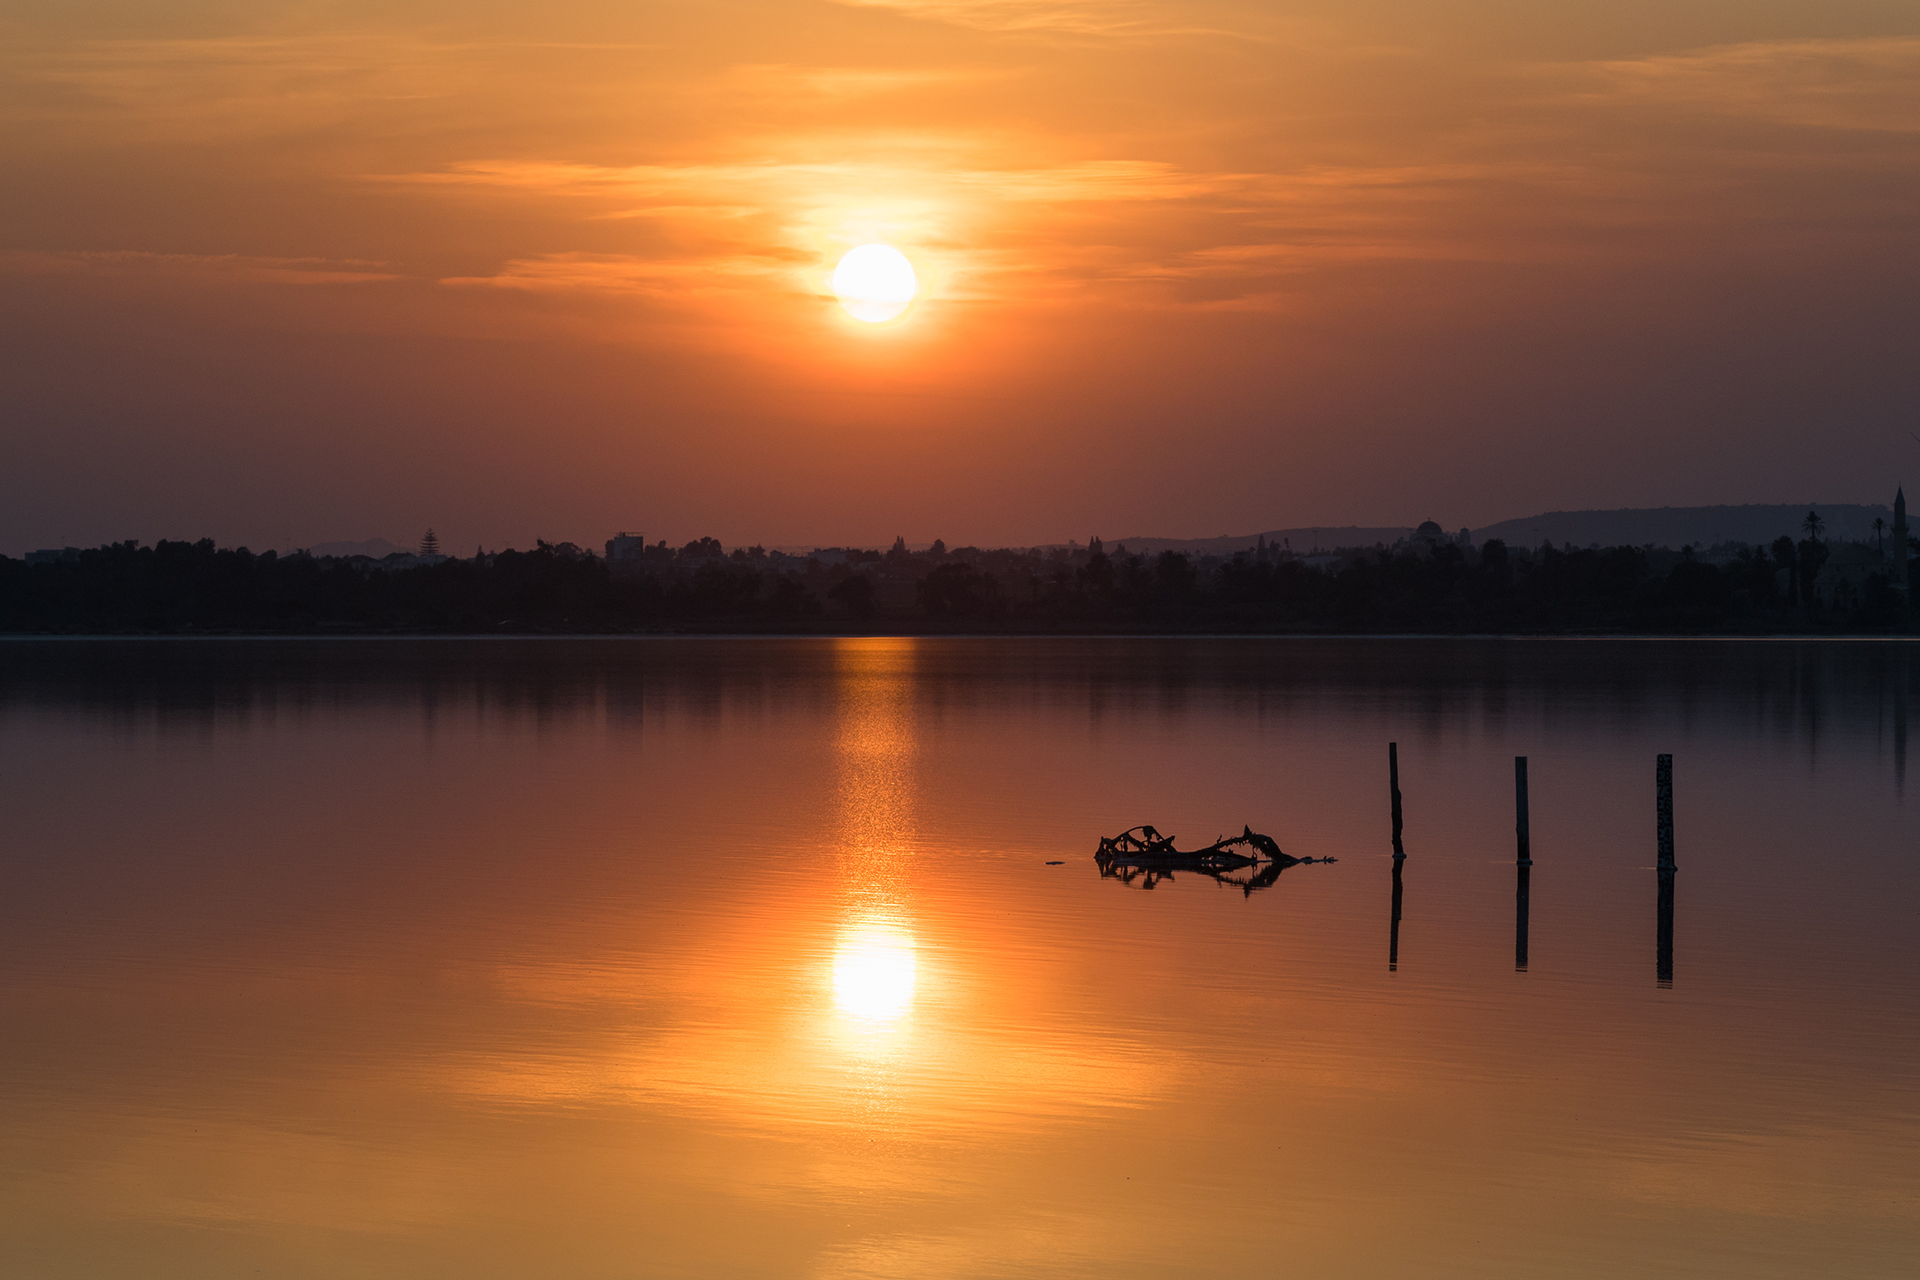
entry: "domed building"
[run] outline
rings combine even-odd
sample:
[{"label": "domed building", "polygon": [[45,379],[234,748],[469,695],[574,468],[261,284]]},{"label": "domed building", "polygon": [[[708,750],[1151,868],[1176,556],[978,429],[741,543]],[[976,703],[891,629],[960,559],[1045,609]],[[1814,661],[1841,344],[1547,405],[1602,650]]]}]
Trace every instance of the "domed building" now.
[{"label": "domed building", "polygon": [[1410,533],[1393,545],[1396,551],[1409,551],[1423,555],[1430,555],[1440,547],[1452,545],[1467,551],[1472,545],[1470,531],[1463,527],[1457,536],[1449,535],[1435,520],[1425,520]]}]

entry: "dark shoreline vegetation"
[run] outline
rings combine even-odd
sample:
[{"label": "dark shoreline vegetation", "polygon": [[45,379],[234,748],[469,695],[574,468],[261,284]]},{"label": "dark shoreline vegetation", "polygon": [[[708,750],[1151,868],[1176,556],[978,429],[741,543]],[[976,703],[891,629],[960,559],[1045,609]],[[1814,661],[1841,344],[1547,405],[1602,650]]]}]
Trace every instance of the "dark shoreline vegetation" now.
[{"label": "dark shoreline vegetation", "polygon": [[1674,635],[1907,633],[1911,627],[1890,548],[1782,537],[1769,547],[1719,546],[1704,554],[1644,547],[1510,549],[1495,540],[1475,549],[1435,539],[1307,557],[1267,546],[1228,558],[1125,554],[1124,548],[1018,549],[842,550],[792,557],[700,539],[677,552],[661,544],[613,561],[566,543],[452,559],[281,556],[199,542],[117,543],[33,564],[0,556],[0,633],[53,635],[813,633],[962,634],[1575,634]]}]

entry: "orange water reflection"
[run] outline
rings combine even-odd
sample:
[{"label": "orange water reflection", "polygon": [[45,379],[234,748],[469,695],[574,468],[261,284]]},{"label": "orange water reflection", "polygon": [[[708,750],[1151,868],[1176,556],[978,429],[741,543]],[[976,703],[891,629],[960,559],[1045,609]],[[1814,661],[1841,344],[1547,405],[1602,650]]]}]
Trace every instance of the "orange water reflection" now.
[{"label": "orange water reflection", "polygon": [[[1245,1275],[1283,1256],[1312,1276],[1643,1274],[1745,1258],[1745,1275],[1880,1275],[1914,1243],[1914,940],[1899,906],[1919,887],[1901,849],[1896,739],[1860,669],[1811,667],[1764,717],[1750,699],[1773,671],[1715,655],[1700,684],[1620,716],[1651,650],[1635,650],[1611,697],[1538,698],[1528,657],[1486,657],[1492,675],[1394,689],[1408,654],[1279,647],[1168,672],[1224,648],[865,641],[433,652],[416,684],[232,674],[240,649],[177,715],[100,677],[83,699],[0,702],[0,746],[15,782],[0,1009],[0,1258],[52,1278],[317,1274],[417,1277]],[[1254,898],[1179,878],[1149,894],[1098,879],[1090,836],[1145,819],[1200,840],[1244,820],[1336,865],[1297,868]],[[1652,751],[1680,740],[1688,760],[1676,986],[1654,985],[1650,786]],[[1533,960],[1523,981],[1512,975],[1511,754],[1534,762]],[[1380,746],[1398,737],[1409,816],[1399,971],[1386,972],[1390,877]]]},{"label": "orange water reflection", "polygon": [[910,909],[917,841],[913,832],[916,748],[912,685],[914,645],[910,639],[844,639],[834,642],[835,750],[834,800],[838,813],[842,916],[833,964],[835,1001],[842,1013],[869,1020],[896,1020],[911,1008],[916,974],[915,948]]}]

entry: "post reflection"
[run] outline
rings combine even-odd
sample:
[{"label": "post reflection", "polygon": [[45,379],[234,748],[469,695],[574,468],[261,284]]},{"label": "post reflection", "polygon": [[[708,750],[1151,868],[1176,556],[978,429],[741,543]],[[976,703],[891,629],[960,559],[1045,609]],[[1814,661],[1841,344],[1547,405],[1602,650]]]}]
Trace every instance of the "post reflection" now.
[{"label": "post reflection", "polygon": [[1397,742],[1390,742],[1389,747],[1389,772],[1392,846],[1393,852],[1389,955],[1389,971],[1397,971],[1400,925],[1402,917],[1403,897],[1403,867],[1406,856],[1402,840],[1403,828],[1402,797],[1399,785]]},{"label": "post reflection", "polygon": [[1658,888],[1656,942],[1656,970],[1657,984],[1661,987],[1671,988],[1673,979],[1673,930],[1675,871],[1671,865],[1658,868]]},{"label": "post reflection", "polygon": [[1675,860],[1673,796],[1673,756],[1668,752],[1656,756],[1656,809],[1658,892],[1656,938],[1656,969],[1658,986],[1670,987],[1672,982],[1672,942]]},{"label": "post reflection", "polygon": [[1515,970],[1520,973],[1528,970],[1530,900],[1530,864],[1523,863],[1517,867],[1515,922]]}]

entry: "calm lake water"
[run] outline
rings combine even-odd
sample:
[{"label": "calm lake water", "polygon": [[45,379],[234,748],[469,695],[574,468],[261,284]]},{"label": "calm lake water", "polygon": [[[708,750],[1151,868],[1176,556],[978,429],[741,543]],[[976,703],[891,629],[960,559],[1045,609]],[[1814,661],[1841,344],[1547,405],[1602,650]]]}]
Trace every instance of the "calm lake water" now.
[{"label": "calm lake water", "polygon": [[[6,778],[0,904],[0,1275],[53,1278],[1174,1277],[1876,1277],[1913,1275],[1920,1252],[1920,858],[1905,756],[1915,645],[1859,642],[857,640],[16,642],[0,645],[0,744]],[[1310,864],[1251,894],[1188,874],[1146,890],[1098,874],[1095,841],[1144,822],[1198,846],[1249,823]],[[1677,843],[1671,984],[1656,974],[1655,754],[1675,755]],[[1527,968],[1517,969],[1513,756],[1530,757],[1532,857]],[[1386,743],[1398,741],[1407,847],[1395,968]]]}]

